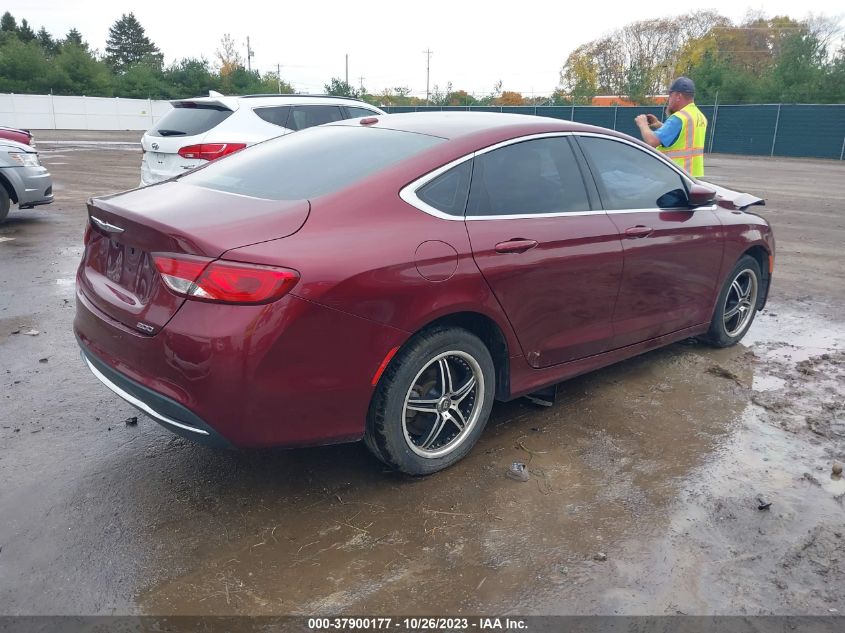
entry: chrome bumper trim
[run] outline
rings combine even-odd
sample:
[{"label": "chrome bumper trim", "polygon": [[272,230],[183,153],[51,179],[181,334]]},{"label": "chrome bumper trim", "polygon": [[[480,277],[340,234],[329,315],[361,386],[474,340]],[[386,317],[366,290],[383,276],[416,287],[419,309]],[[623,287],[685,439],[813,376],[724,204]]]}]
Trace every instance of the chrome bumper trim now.
[{"label": "chrome bumper trim", "polygon": [[145,403],[128,393],[112,382],[93,365],[83,352],[82,356],[86,364],[92,373],[107,387],[116,394],[157,421],[195,433],[202,435],[210,435],[207,431],[193,427],[166,417],[158,413]]}]

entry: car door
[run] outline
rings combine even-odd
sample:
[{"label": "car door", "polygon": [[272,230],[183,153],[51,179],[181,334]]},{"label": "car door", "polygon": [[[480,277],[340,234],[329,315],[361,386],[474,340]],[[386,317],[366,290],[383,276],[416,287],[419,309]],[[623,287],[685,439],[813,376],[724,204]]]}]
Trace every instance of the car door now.
[{"label": "car door", "polygon": [[722,258],[723,232],[714,207],[690,209],[687,203],[688,180],[677,170],[652,152],[621,139],[582,134],[576,137],[587,158],[605,209],[621,235],[624,252],[624,273],[613,317],[616,335],[612,346],[619,348],[709,321]]},{"label": "car door", "polygon": [[578,160],[568,137],[559,135],[514,142],[475,155],[466,214],[466,224],[475,260],[512,325],[529,365],[539,368],[586,357],[609,349],[613,334],[611,318],[622,274],[622,247],[616,227],[590,194],[583,177],[585,168]]}]

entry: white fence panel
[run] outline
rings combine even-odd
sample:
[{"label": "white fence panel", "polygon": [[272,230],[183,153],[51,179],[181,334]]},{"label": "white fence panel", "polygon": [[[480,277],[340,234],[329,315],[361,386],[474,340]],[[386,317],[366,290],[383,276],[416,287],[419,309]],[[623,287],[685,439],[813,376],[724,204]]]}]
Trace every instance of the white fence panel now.
[{"label": "white fence panel", "polygon": [[81,129],[104,130],[147,130],[171,109],[169,102],[144,99],[129,99],[74,96],[0,94],[0,125],[31,129]]}]

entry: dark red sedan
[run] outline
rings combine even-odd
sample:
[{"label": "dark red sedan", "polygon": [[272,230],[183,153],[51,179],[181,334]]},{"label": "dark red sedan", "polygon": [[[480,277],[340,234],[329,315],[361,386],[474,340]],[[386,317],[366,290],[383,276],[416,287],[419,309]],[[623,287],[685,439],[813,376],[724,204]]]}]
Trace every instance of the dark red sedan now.
[{"label": "dark red sedan", "polygon": [[536,393],[563,380],[687,337],[698,336],[720,347],[739,342],[766,301],[773,265],[774,242],[768,222],[744,209],[762,200],[695,181],[643,143],[609,130],[539,117],[481,113],[393,114],[341,122],[265,142],[166,183],[90,200],[84,257],[78,271],[75,329],[86,365],[113,391],[174,432],[202,442],[225,447],[297,446],[361,440],[385,463],[406,473],[425,474],[445,468],[467,454],[483,430],[494,402]]},{"label": "dark red sedan", "polygon": [[34,146],[34,139],[32,134],[29,130],[0,126],[0,139],[5,139],[15,141],[27,145]]}]

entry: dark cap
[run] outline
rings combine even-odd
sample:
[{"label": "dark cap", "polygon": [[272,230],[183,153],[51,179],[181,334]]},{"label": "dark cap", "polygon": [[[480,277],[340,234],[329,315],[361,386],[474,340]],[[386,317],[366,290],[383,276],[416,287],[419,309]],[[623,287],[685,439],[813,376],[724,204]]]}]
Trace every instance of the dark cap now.
[{"label": "dark cap", "polygon": [[686,77],[681,76],[674,80],[669,88],[669,92],[677,92],[692,95],[695,93],[695,86],[693,81]]}]

